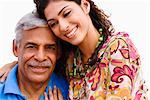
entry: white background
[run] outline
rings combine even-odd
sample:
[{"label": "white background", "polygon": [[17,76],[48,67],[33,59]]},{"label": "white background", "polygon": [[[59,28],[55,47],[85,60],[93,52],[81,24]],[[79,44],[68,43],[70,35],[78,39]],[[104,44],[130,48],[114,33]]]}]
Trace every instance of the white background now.
[{"label": "white background", "polygon": [[[150,85],[150,58],[150,9],[150,1],[146,0],[94,0],[109,16],[110,14],[110,19],[112,22],[117,31],[124,31],[129,33],[132,40],[136,46],[141,56],[142,66],[143,75],[146,80],[148,84],[149,87]],[[13,56],[12,49],[12,41],[15,35],[14,31],[15,27],[16,24],[21,17],[27,13],[32,11],[35,7],[33,0],[0,0],[0,67],[9,62],[16,60],[17,59]]]}]

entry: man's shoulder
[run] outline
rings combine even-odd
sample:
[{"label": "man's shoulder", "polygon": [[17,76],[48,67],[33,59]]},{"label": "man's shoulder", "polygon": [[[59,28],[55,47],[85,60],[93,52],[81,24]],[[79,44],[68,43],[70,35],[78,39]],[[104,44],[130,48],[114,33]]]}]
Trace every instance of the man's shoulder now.
[{"label": "man's shoulder", "polygon": [[61,76],[56,74],[56,73],[53,72],[53,73],[50,79],[54,82],[58,83],[62,83],[60,84],[64,83],[64,84],[68,83],[68,80],[67,82],[66,77]]},{"label": "man's shoulder", "polygon": [[60,76],[62,75],[57,75],[57,74],[53,72],[53,73],[50,79],[52,83],[52,88],[55,84],[56,86],[56,87],[60,89],[64,98],[64,100],[68,100],[67,99],[68,94],[69,84],[66,78],[67,77]]},{"label": "man's shoulder", "polygon": [[69,84],[66,78],[66,77],[61,76],[56,74],[57,73],[53,73],[51,78],[50,78],[52,83],[54,84],[52,85],[55,85],[63,90],[67,90],[69,86]]},{"label": "man's shoulder", "polygon": [[1,92],[2,94],[4,90],[5,82],[0,82],[0,94],[1,96]]},{"label": "man's shoulder", "polygon": [[5,97],[4,91],[5,83],[5,82],[2,83],[1,81],[0,86],[0,100]]},{"label": "man's shoulder", "polygon": [[6,95],[9,90],[10,92],[11,88],[16,88],[11,86],[13,86],[14,83],[15,85],[14,81],[11,81],[15,79],[15,78],[13,74],[15,73],[17,66],[15,66],[10,72],[7,77],[5,81],[4,82],[0,82],[0,100],[3,98],[5,98],[5,99],[6,100],[6,96],[7,97],[9,96],[7,95]]}]

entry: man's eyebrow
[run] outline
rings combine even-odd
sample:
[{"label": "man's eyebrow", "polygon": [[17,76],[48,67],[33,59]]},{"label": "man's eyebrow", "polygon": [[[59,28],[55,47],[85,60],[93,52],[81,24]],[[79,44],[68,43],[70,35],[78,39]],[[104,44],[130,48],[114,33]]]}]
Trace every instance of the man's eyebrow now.
[{"label": "man's eyebrow", "polygon": [[35,43],[31,42],[27,42],[26,45],[38,45]]},{"label": "man's eyebrow", "polygon": [[32,42],[28,42],[26,43],[25,43],[24,47],[29,46],[38,46],[38,44]]},{"label": "man's eyebrow", "polygon": [[57,44],[55,43],[51,44],[44,44],[47,46],[57,46]]},{"label": "man's eyebrow", "polygon": [[[26,46],[30,45],[35,46],[40,46],[38,44],[31,42],[29,42],[24,45]],[[57,46],[57,44],[55,43],[49,43],[45,44],[45,46]]]},{"label": "man's eyebrow", "polygon": [[[68,4],[67,6],[63,7],[58,14],[59,16],[60,14],[65,8],[69,6]],[[53,19],[48,19],[47,22],[52,21],[50,20],[55,20]]]}]

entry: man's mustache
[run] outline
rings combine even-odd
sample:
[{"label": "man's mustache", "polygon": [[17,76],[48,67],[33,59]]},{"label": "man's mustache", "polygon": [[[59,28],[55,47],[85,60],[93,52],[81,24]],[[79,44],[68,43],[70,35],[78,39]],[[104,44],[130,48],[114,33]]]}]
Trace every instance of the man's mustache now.
[{"label": "man's mustache", "polygon": [[35,61],[29,61],[27,64],[34,67],[40,66],[41,67],[51,67],[52,66],[51,61],[46,61],[40,62],[33,60]]}]

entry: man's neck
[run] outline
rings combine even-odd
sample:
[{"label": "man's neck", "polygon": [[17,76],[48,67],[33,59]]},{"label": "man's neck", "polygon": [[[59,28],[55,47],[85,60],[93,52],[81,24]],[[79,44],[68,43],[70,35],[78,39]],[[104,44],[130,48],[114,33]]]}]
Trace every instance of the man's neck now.
[{"label": "man's neck", "polygon": [[44,82],[39,83],[35,83],[30,81],[25,80],[24,78],[18,77],[17,76],[18,82],[18,84],[22,94],[27,97],[27,100],[39,100],[40,96],[44,93],[45,90],[47,85],[48,85],[48,80]]}]

